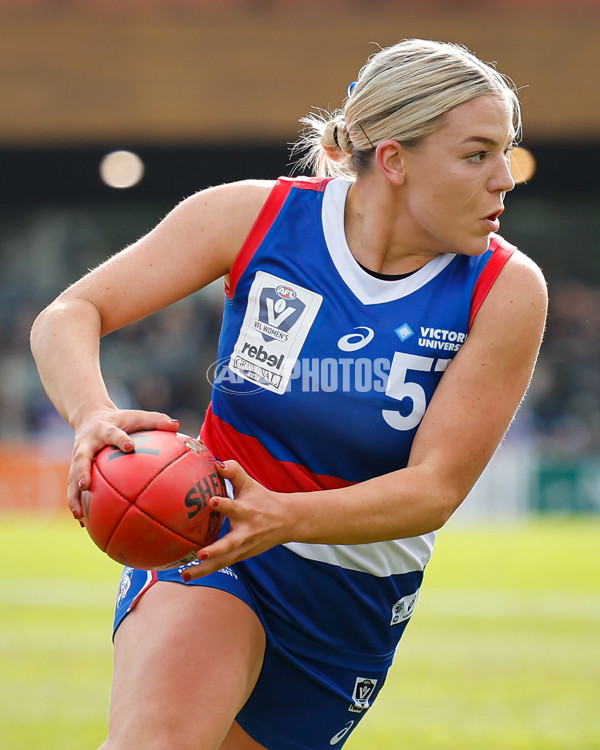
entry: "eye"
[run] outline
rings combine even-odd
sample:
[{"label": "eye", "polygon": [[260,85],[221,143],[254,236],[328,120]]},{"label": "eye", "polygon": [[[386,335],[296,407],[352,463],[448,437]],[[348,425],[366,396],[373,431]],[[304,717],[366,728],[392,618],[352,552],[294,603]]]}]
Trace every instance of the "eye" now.
[{"label": "eye", "polygon": [[471,155],[467,157],[467,161],[468,160],[473,163],[482,163],[488,154],[490,152],[482,151]]}]

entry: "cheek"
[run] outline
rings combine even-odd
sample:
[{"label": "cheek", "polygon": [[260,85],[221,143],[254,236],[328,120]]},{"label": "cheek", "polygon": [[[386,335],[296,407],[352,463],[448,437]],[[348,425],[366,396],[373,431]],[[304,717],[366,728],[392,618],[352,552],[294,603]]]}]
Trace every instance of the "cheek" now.
[{"label": "cheek", "polygon": [[470,181],[465,181],[464,175],[459,174],[452,170],[439,168],[423,171],[418,182],[412,184],[411,210],[413,215],[421,226],[430,230],[435,234],[446,233],[453,227],[460,228],[468,219],[477,202],[478,188]]},{"label": "cheek", "polygon": [[463,207],[464,209],[466,196],[462,194],[451,185],[447,184],[441,188],[434,186],[422,194],[421,210],[422,216],[428,216],[430,221],[434,224],[442,220],[446,225],[450,222],[454,223],[460,221]]}]

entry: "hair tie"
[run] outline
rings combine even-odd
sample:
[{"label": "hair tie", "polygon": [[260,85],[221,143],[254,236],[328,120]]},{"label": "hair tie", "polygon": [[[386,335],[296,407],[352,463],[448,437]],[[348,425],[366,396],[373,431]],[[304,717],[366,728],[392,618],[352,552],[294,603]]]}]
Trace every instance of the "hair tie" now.
[{"label": "hair tie", "polygon": [[333,138],[335,143],[339,150],[340,149],[341,149],[338,139],[338,125],[335,125],[334,129],[333,130]]},{"label": "hair tie", "polygon": [[354,81],[350,83],[347,90],[347,94],[348,98],[351,96],[357,84],[357,81]]}]

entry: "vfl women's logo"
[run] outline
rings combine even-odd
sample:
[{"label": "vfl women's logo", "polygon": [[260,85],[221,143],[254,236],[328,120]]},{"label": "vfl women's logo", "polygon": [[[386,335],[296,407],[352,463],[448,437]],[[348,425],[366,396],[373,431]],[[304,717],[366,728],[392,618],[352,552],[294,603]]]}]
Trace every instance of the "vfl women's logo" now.
[{"label": "vfl women's logo", "polygon": [[258,319],[262,326],[260,331],[264,340],[269,341],[276,339],[287,341],[289,331],[298,320],[306,306],[297,296],[293,289],[281,285],[275,289],[271,288],[263,289],[260,296],[259,315]]},{"label": "vfl women's logo", "polygon": [[361,712],[368,709],[370,706],[370,701],[373,696],[378,680],[374,678],[357,677],[352,697],[353,701],[348,710],[352,712]]},{"label": "vfl women's logo", "polygon": [[244,318],[229,363],[229,370],[247,381],[258,384],[262,388],[278,394],[284,393],[291,377],[292,371],[316,317],[323,299],[320,294],[263,271],[258,271],[250,289]]}]

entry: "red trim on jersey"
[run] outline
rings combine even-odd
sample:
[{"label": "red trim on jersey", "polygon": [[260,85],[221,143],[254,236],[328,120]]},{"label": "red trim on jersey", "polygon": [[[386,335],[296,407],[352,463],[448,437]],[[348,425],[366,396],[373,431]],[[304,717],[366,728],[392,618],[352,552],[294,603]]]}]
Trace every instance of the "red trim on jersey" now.
[{"label": "red trim on jersey", "polygon": [[278,179],[269,195],[247,237],[232,265],[229,284],[225,285],[225,292],[230,299],[233,295],[237,284],[251,259],[265,237],[279,213],[292,188],[308,189],[323,192],[330,178],[287,178],[283,177]]},{"label": "red trim on jersey", "polygon": [[258,439],[239,432],[214,414],[210,404],[201,431],[201,438],[214,455],[221,460],[236,459],[250,475],[267,488],[278,492],[312,491],[350,486],[354,483],[333,476],[316,474],[302,466],[292,462],[275,460]]},{"label": "red trim on jersey", "polygon": [[324,192],[326,186],[333,178],[308,177],[296,178],[296,179],[283,177],[279,179],[286,180],[292,179],[294,183],[294,187],[301,189],[306,189],[313,190],[317,192]]},{"label": "red trim on jersey", "polygon": [[493,252],[489,260],[478,279],[475,285],[472,296],[471,311],[469,323],[469,331],[472,326],[478,312],[502,269],[517,248],[496,235],[491,235],[490,248]]},{"label": "red trim on jersey", "polygon": [[158,580],[158,573],[153,570],[151,571],[147,571],[149,577],[138,593],[129,605],[128,612],[132,610],[140,599]]}]

